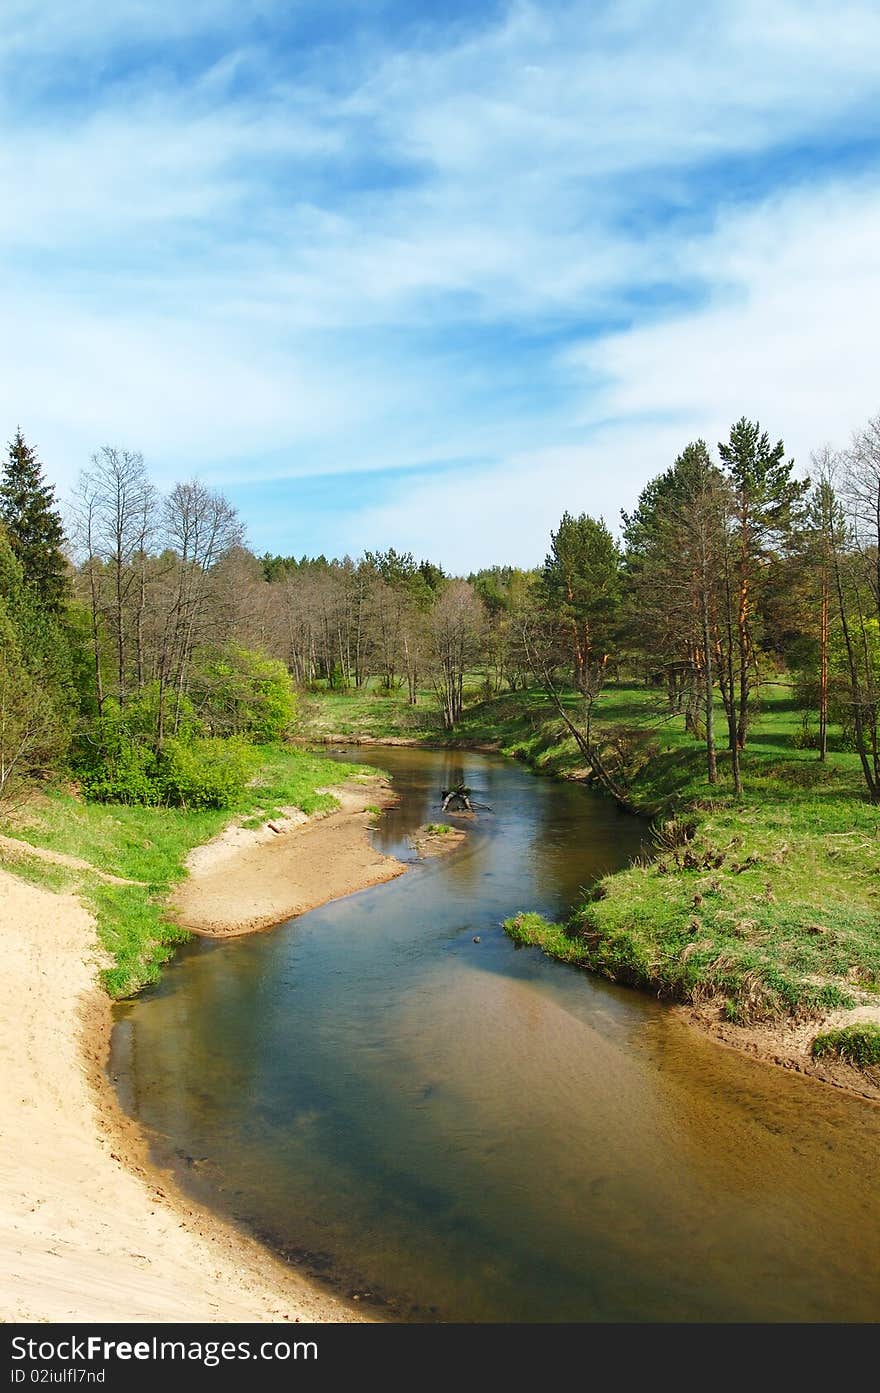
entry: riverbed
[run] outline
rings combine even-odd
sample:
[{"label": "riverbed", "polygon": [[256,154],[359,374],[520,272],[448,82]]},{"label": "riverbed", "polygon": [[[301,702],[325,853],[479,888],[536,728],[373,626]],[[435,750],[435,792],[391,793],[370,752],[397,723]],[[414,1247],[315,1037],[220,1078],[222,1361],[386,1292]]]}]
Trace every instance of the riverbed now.
[{"label": "riverbed", "polygon": [[880,1200],[874,1172],[880,1151],[880,1109],[725,1050],[660,1003],[511,944],[500,921],[522,908],[563,916],[582,890],[641,851],[646,829],[599,796],[575,785],[537,778],[521,765],[470,752],[375,748],[345,752],[345,758],[390,769],[401,802],[381,816],[375,835],[377,850],[411,860],[410,834],[439,815],[440,789],[464,781],[484,805],[455,852],[418,864],[397,880],[325,906],[256,937],[187,946],[156,988],[118,1009],[110,1067],[124,1105],[146,1130],[158,1162],[173,1165],[183,1185],[340,1292],[387,1318],[479,1321],[866,1320],[880,1317]]}]

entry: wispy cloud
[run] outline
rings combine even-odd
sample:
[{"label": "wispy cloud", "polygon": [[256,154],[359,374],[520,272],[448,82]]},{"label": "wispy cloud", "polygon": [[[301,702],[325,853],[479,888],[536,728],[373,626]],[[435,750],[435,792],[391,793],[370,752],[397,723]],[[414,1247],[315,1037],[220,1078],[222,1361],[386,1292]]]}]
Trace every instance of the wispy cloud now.
[{"label": "wispy cloud", "polygon": [[[15,329],[0,336],[0,422],[23,425],[64,482],[105,439],[144,449],[160,479],[194,469],[231,487],[259,545],[340,550],[393,541],[462,565],[503,555],[535,560],[561,507],[583,507],[612,516],[692,433],[714,438],[742,411],[760,415],[801,454],[878,409],[868,341],[878,306],[880,15],[874,3],[719,3],[498,4],[397,4],[124,0],[116,6],[7,0],[0,26],[2,323]],[[326,493],[297,479],[375,473],[376,498],[352,488],[350,510],[326,509]],[[406,496],[393,500],[394,470]]]}]

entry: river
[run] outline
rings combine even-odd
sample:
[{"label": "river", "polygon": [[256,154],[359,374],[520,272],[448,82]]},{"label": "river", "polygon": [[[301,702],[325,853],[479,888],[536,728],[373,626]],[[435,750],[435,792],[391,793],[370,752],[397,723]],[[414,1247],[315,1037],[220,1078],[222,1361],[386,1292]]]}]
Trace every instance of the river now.
[{"label": "river", "polygon": [[510,943],[500,921],[522,907],[562,916],[584,886],[638,854],[645,829],[601,797],[577,786],[535,777],[519,764],[468,752],[376,748],[344,755],[391,771],[402,802],[379,820],[376,847],[412,860],[407,837],[422,822],[438,819],[439,789],[463,780],[486,805],[462,847],[389,883],[319,909],[263,934],[222,942],[198,940],[183,950],[157,987],[118,1009],[110,1067],[125,1107],[143,1125],[159,1162],[173,1163],[183,1186],[328,1283],[394,1319],[489,1321],[876,1320],[880,1315],[880,1109],[805,1078],[767,1067],[719,1046],[662,1004]]}]

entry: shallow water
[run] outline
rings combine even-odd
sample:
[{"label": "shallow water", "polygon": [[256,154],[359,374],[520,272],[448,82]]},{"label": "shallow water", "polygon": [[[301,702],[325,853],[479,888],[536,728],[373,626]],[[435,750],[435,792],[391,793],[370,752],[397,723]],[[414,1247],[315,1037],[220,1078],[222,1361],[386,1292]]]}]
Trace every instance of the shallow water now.
[{"label": "shallow water", "polygon": [[465,1320],[863,1320],[880,1318],[880,1110],[806,1079],[768,1068],[716,1045],[653,999],[605,983],[508,941],[499,922],[522,907],[560,915],[597,876],[624,863],[639,849],[644,829],[601,798],[575,786],[537,778],[518,765],[470,753],[385,748],[353,757],[391,769],[403,802],[383,816],[375,841],[380,850],[410,857],[406,834],[437,815],[440,788],[462,779],[493,812],[480,815],[463,847],[388,884],[309,913],[265,934],[219,943],[200,940],[183,951],[158,988],[119,1009],[111,1065],[123,1102],[148,1130],[158,1159],[176,1162],[183,1184],[343,1290],[386,1305],[392,1317]]}]

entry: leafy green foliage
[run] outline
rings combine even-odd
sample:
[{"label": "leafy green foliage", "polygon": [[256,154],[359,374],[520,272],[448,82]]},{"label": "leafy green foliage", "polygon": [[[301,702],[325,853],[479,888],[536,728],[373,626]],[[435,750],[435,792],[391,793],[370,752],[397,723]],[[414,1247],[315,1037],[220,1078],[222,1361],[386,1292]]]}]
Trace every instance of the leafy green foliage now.
[{"label": "leafy green foliage", "polygon": [[[104,714],[83,727],[74,752],[74,768],[85,796],[97,801],[172,807],[228,808],[238,801],[256,762],[251,743],[266,743],[286,732],[295,713],[295,700],[288,674],[281,663],[232,644],[219,653],[205,654],[193,694],[202,702],[199,712],[190,696],[181,696],[177,702],[178,733],[156,749],[155,734],[161,697],[158,682],[149,683],[123,707],[112,697],[104,701]],[[227,733],[203,735],[206,728]]]},{"label": "leafy green foliage", "polygon": [[732,487],[739,530],[758,553],[788,527],[793,512],[800,507],[809,486],[807,482],[792,478],[793,460],[786,460],[783,440],[771,445],[768,433],[760,429],[760,424],[743,417],[731,427],[728,441],[719,443],[719,454]]},{"label": "leafy green foliage", "polygon": [[0,802],[10,802],[19,797],[34,778],[52,773],[63,754],[66,743],[65,732],[49,695],[29,671],[16,641],[13,628],[0,600]]},{"label": "leafy green foliage", "polygon": [[35,778],[41,778],[55,771],[67,748],[68,728],[63,717],[60,695],[64,675],[63,648],[59,641],[57,650],[50,641],[58,622],[36,610],[24,583],[22,566],[13,552],[4,529],[0,525],[0,802],[16,800]]},{"label": "leafy green foliage", "polygon": [[125,804],[159,805],[162,801],[161,790],[157,777],[155,752],[149,746],[134,738],[115,712],[96,721],[87,735],[74,766],[83,795],[98,802],[116,801]]},{"label": "leafy green foliage", "polygon": [[89,737],[80,746],[77,770],[83,795],[96,801],[187,808],[229,808],[239,799],[256,762],[251,746],[238,737],[223,738],[176,737],[168,740],[159,752],[144,740],[129,720],[127,711],[121,712],[108,703],[108,714],[93,723]]},{"label": "leafy green foliage", "polygon": [[566,512],[555,532],[551,534],[551,549],[545,560],[542,576],[542,588],[549,611],[560,621],[569,637],[569,655],[577,688],[595,689],[611,649],[620,596],[621,556],[613,537],[603,520],[582,514],[576,518]]},{"label": "leafy green foliage", "polygon": [[256,761],[252,748],[238,737],[224,738],[198,738],[188,742],[177,739],[168,740],[157,761],[156,783],[161,791],[161,803],[188,808],[230,808],[240,799],[249,777],[253,773]]},{"label": "leafy green foliage", "polygon": [[196,656],[190,691],[193,706],[207,730],[214,735],[240,735],[256,743],[264,743],[283,738],[293,726],[296,716],[296,698],[289,673],[282,662],[231,642],[218,651],[204,650]]}]

